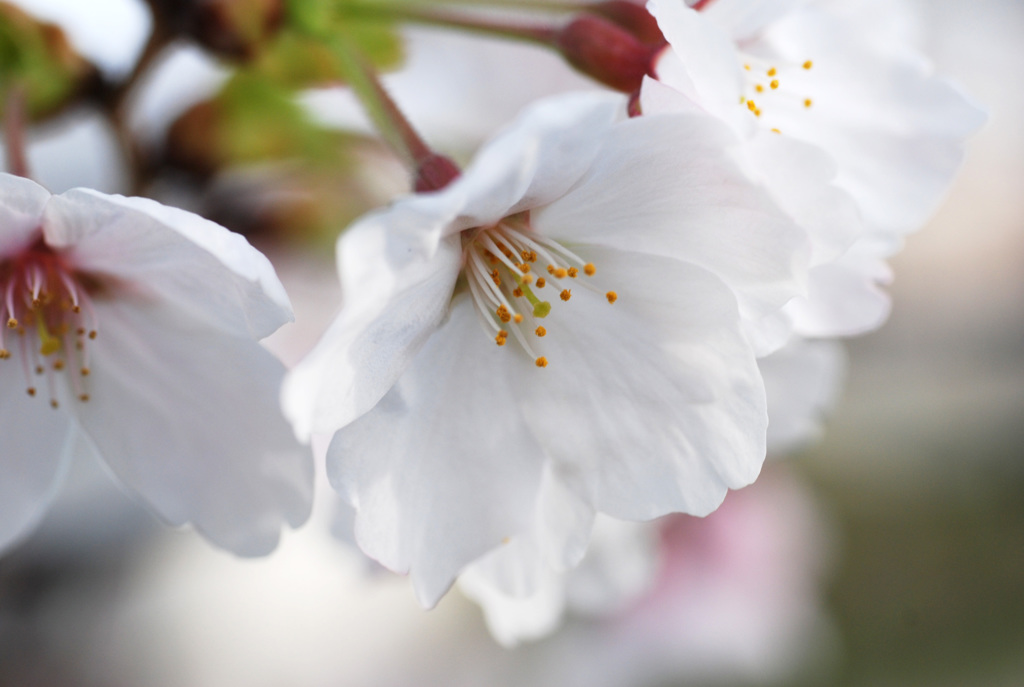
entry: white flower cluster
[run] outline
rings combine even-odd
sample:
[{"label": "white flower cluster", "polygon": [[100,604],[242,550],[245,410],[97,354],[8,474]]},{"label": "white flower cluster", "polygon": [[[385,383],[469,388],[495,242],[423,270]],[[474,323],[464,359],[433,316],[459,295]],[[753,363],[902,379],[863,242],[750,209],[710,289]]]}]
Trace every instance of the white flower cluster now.
[{"label": "white flower cluster", "polygon": [[283,523],[299,526],[309,513],[313,463],[302,443],[315,433],[331,433],[326,465],[332,484],[356,512],[354,537],[364,552],[392,571],[409,574],[421,603],[432,607],[457,579],[483,604],[496,637],[508,644],[549,631],[564,610],[594,534],[594,555],[606,561],[646,556],[644,522],[675,512],[704,515],[758,476],[767,452],[779,452],[808,435],[833,389],[839,357],[832,340],[877,328],[888,314],[886,260],[936,206],[961,161],[963,142],[984,117],[954,86],[934,75],[901,34],[900,4],[887,0],[651,0],[648,7],[666,41],[634,99],[606,91],[563,93],[537,101],[483,147],[457,178],[437,190],[407,195],[355,222],[337,241],[342,311],[313,350],[290,374],[257,343],[290,317],[289,302],[268,261],[240,237],[193,215],[148,201],[77,190],[57,196],[18,176],[0,178],[0,299],[3,307],[0,460],[0,547],[19,539],[37,523],[71,457],[93,450],[169,524],[190,523],[214,543],[246,556],[272,550]]}]

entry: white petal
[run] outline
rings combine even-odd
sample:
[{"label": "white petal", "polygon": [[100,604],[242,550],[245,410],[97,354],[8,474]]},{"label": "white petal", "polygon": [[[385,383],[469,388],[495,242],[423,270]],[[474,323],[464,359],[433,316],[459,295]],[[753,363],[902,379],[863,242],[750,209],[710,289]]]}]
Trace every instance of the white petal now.
[{"label": "white petal", "polygon": [[[766,419],[764,392],[751,348],[742,331],[733,293],[714,276],[698,267],[666,258],[586,246],[573,247],[599,270],[593,280],[603,293],[596,295],[583,288],[574,289],[570,303],[558,304],[544,322],[548,332],[541,348],[550,365],[516,379],[528,424],[549,455],[559,464],[559,476],[576,475],[599,510],[621,519],[649,519],[675,510],[704,515],[719,505],[727,489],[744,486],[756,478],[763,460]],[[618,301],[611,306],[602,295],[607,288],[618,292]]]},{"label": "white petal", "polygon": [[790,452],[815,439],[821,434],[821,418],[834,407],[842,386],[846,360],[842,345],[833,341],[810,341],[797,338],[775,353],[758,361],[764,380],[769,408],[768,449],[770,454],[776,456]]},{"label": "white petal", "polygon": [[338,256],[344,302],[343,309],[311,353],[289,373],[282,391],[282,405],[298,436],[306,440],[313,431],[331,432],[362,415],[384,396],[447,313],[460,264],[461,246],[458,235],[439,240],[442,228],[453,215],[435,212],[434,217],[421,215],[412,204],[401,204],[367,217],[343,235],[339,243]]},{"label": "white petal", "polygon": [[704,267],[723,279],[736,292],[743,315],[755,320],[773,312],[801,291],[801,278],[809,258],[810,244],[804,231],[782,213],[763,190],[754,185],[725,151],[736,142],[728,130],[711,117],[699,114],[644,116],[617,125],[605,140],[596,163],[571,191],[534,215],[534,225],[539,232],[570,243],[581,242],[668,256]]},{"label": "white petal", "polygon": [[189,523],[214,543],[241,555],[263,555],[275,548],[283,523],[298,526],[308,518],[312,495],[313,463],[309,451],[298,445],[278,409],[277,398],[284,367],[255,341],[218,332],[172,308],[115,301],[96,304],[101,326],[99,338],[89,343],[92,373],[85,382],[91,401],[73,405],[83,427],[100,455],[123,483],[140,494],[163,519],[174,525]]},{"label": "white petal", "polygon": [[809,277],[808,296],[796,298],[786,305],[783,312],[791,320],[795,332],[807,337],[826,337],[858,335],[879,327],[888,316],[891,306],[890,298],[879,286],[890,283],[892,276],[890,268],[879,256],[881,249],[874,241],[865,240],[857,244],[835,262],[812,268]]},{"label": "white petal", "polygon": [[0,362],[0,386],[4,391],[0,396],[0,417],[4,420],[0,431],[0,552],[19,540],[33,529],[42,518],[59,485],[70,458],[73,434],[71,418],[66,412],[50,408],[49,400],[41,395],[30,397],[25,392],[26,384],[22,370],[15,358]]},{"label": "white petal", "polygon": [[87,189],[73,189],[51,199],[45,210],[44,230],[47,243],[54,248],[64,248],[78,269],[115,276],[143,294],[167,300],[213,327],[229,333],[263,339],[291,318],[291,305],[269,261],[241,236],[196,215],[146,199],[104,194]]},{"label": "white petal", "polygon": [[511,648],[524,641],[539,639],[553,632],[561,622],[565,606],[565,580],[562,576],[550,571],[543,582],[531,594],[522,596],[509,594],[494,584],[478,566],[472,565],[459,578],[459,589],[482,607],[488,628],[495,639],[506,648]]},{"label": "white petal", "polygon": [[33,239],[33,235],[39,230],[45,206],[52,195],[47,190],[35,182],[23,177],[0,172],[0,228],[0,256],[7,255],[23,247]]},{"label": "white petal", "polygon": [[356,539],[366,553],[396,572],[410,572],[419,600],[431,607],[446,591],[462,567],[530,526],[543,465],[541,450],[524,425],[509,378],[525,365],[515,351],[500,348],[483,331],[471,299],[463,295],[456,300],[449,319],[432,335],[393,389],[371,410],[336,434],[328,453],[328,468],[332,483],[357,509]]},{"label": "white petal", "polygon": [[935,208],[962,160],[964,138],[982,124],[986,115],[948,82],[934,76],[930,66],[902,43],[883,47],[875,35],[876,23],[884,23],[889,10],[879,4],[877,12],[863,15],[864,25],[851,24],[851,17],[832,11],[828,3],[806,7],[771,25],[748,49],[798,63],[812,58],[815,66],[809,73],[799,69],[785,76],[787,87],[813,99],[815,105],[809,110],[794,109],[794,115],[779,126],[785,133],[822,147],[838,161],[840,184],[855,196],[868,223],[898,232],[917,228]]},{"label": "white petal", "polygon": [[571,93],[542,99],[526,109],[514,123],[481,150],[459,179],[442,193],[462,194],[466,200],[462,215],[448,230],[453,231],[492,224],[509,215],[545,204],[565,194],[589,168],[598,151],[594,144],[625,111],[625,101],[620,95],[601,92],[588,93]]}]

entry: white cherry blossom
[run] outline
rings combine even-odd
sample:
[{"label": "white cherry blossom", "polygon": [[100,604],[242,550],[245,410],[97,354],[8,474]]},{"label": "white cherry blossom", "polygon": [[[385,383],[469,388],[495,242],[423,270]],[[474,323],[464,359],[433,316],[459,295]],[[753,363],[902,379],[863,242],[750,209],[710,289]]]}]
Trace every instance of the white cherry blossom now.
[{"label": "white cherry blossom", "polygon": [[[696,109],[714,114],[750,143],[744,157],[755,178],[775,179],[780,159],[805,157],[805,167],[831,166],[836,186],[853,198],[864,225],[838,231],[810,194],[800,192],[791,182],[800,178],[787,172],[773,189],[781,203],[807,229],[815,247],[807,295],[789,305],[783,320],[799,334],[807,336],[847,336],[877,328],[890,311],[888,297],[878,288],[891,278],[884,260],[899,247],[902,235],[920,226],[937,205],[961,163],[964,139],[980,125],[985,116],[956,87],[934,75],[927,61],[910,47],[910,21],[904,3],[875,0],[803,0],[712,0],[692,9],[681,0],[651,0],[648,5],[671,46],[657,61],[658,81],[648,80],[644,87],[644,112]],[[799,142],[819,151],[800,153]]]},{"label": "white cherry blossom", "polygon": [[[410,572],[420,601],[435,604],[464,566],[496,547],[533,547],[556,569],[569,569],[582,558],[596,512],[627,520],[646,520],[672,511],[710,513],[728,490],[753,481],[764,457],[765,395],[744,324],[773,312],[800,290],[797,278],[805,245],[802,233],[743,174],[724,149],[730,133],[707,116],[677,115],[620,121],[623,99],[603,94],[581,94],[540,101],[482,151],[463,175],[442,191],[407,197],[356,222],[338,242],[344,308],[315,350],[288,376],[283,404],[299,435],[337,430],[327,458],[332,483],[357,510],[355,537],[364,551],[394,571]],[[683,129],[690,136],[665,138],[665,131]]]},{"label": "white cherry blossom", "polygon": [[282,524],[300,525],[309,515],[313,465],[308,451],[297,443],[277,408],[277,391],[285,369],[258,341],[292,317],[288,299],[269,262],[241,237],[195,215],[140,198],[125,198],[77,188],[55,197],[31,180],[4,174],[0,180],[0,376],[4,377],[0,408],[0,548],[20,539],[40,521],[70,461],[81,451],[95,451],[121,483],[142,498],[162,519],[175,526],[190,523],[211,542],[242,555],[263,555],[275,547]]}]

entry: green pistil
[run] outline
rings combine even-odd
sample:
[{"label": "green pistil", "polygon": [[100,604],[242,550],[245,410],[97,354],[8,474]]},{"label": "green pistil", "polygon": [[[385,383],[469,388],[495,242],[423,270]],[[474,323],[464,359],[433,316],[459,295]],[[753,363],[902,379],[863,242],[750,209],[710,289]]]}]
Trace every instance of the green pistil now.
[{"label": "green pistil", "polygon": [[519,287],[528,301],[533,307],[533,316],[539,318],[544,318],[551,312],[551,306],[549,302],[540,300],[532,291],[529,284],[525,283],[518,275],[514,275]]},{"label": "green pistil", "polygon": [[61,347],[61,343],[59,339],[51,334],[46,326],[45,318],[40,315],[37,319],[37,329],[40,340],[40,353],[45,356],[51,355],[59,351]]}]

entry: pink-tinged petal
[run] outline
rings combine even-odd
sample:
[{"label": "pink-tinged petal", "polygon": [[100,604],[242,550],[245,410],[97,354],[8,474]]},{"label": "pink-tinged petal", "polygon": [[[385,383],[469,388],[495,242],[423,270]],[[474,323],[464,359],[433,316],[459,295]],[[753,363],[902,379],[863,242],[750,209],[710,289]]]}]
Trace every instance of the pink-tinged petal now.
[{"label": "pink-tinged petal", "polygon": [[92,374],[82,382],[91,399],[73,406],[86,435],[121,482],[139,494],[162,518],[174,526],[189,523],[215,544],[244,556],[265,555],[276,546],[282,524],[301,525],[309,515],[312,496],[313,466],[309,450],[298,445],[276,402],[284,367],[255,341],[212,330],[187,312],[146,303],[127,302],[123,299],[96,303],[101,329],[97,340],[88,342]]},{"label": "pink-tinged petal", "polygon": [[282,405],[298,436],[304,440],[314,431],[328,432],[342,427],[369,410],[388,392],[427,339],[446,316],[460,267],[461,247],[458,235],[440,239],[442,227],[453,218],[459,207],[453,204],[448,212],[421,213],[415,203],[401,203],[382,212],[370,215],[345,233],[339,242],[338,258],[344,304],[341,312],[310,354],[288,374],[282,392]]},{"label": "pink-tinged petal", "polygon": [[65,411],[51,409],[48,399],[39,394],[31,398],[25,391],[26,383],[22,369],[15,358],[0,362],[0,387],[5,391],[0,396],[0,418],[4,419],[0,434],[0,552],[18,541],[38,525],[54,496],[71,456],[73,431],[71,418]]},{"label": "pink-tinged petal", "polygon": [[835,262],[811,269],[807,296],[796,298],[785,306],[783,313],[790,318],[796,333],[806,337],[829,337],[858,335],[877,328],[886,320],[891,308],[891,298],[879,287],[890,282],[893,275],[888,265],[878,257],[880,251],[873,242],[860,242]]},{"label": "pink-tinged petal", "polygon": [[23,177],[0,172],[0,243],[0,257],[9,255],[34,240],[39,231],[44,210],[51,197],[51,193],[35,182]]},{"label": "pink-tinged petal", "polygon": [[689,114],[646,116],[618,124],[604,140],[599,156],[588,172],[567,194],[532,215],[536,231],[566,243],[584,243],[667,256],[693,263],[713,272],[734,289],[744,317],[755,320],[770,314],[800,292],[811,245],[804,231],[778,209],[766,192],[752,183],[726,151],[735,141],[728,129],[709,116]]},{"label": "pink-tinged petal", "polygon": [[[564,474],[574,474],[585,484],[592,503],[602,512],[621,519],[642,520],[677,511],[704,515],[719,505],[728,488],[742,487],[755,479],[764,460],[766,416],[764,392],[754,355],[742,329],[733,294],[718,278],[699,267],[666,258],[588,246],[576,246],[580,256],[598,267],[592,281],[601,293],[593,293],[580,284],[567,303],[556,305],[545,321],[547,334],[538,346],[548,360],[547,368],[515,378],[529,427]],[[619,297],[613,305],[606,301],[604,291],[613,289]]]},{"label": "pink-tinged petal", "polygon": [[140,294],[165,301],[223,332],[254,338],[263,338],[291,319],[291,306],[270,262],[241,236],[194,214],[147,199],[108,195],[87,189],[73,189],[51,199],[45,210],[44,231],[48,245],[64,250],[78,270],[111,275]]},{"label": "pink-tinged petal", "polygon": [[768,402],[769,422],[767,437],[769,455],[780,456],[797,449],[818,437],[821,433],[823,416],[831,410],[837,400],[845,374],[846,356],[840,343],[828,340],[811,341],[797,338],[778,351],[758,361],[765,385]]},{"label": "pink-tinged petal", "polygon": [[410,572],[418,598],[427,607],[435,604],[465,565],[530,527],[543,467],[543,454],[525,426],[509,377],[534,365],[530,360],[517,367],[515,351],[499,348],[483,330],[471,299],[461,295],[452,306],[451,314],[421,350],[393,389],[369,412],[336,433],[328,453],[328,470],[333,485],[357,508],[356,539],[366,553],[396,572]]}]

